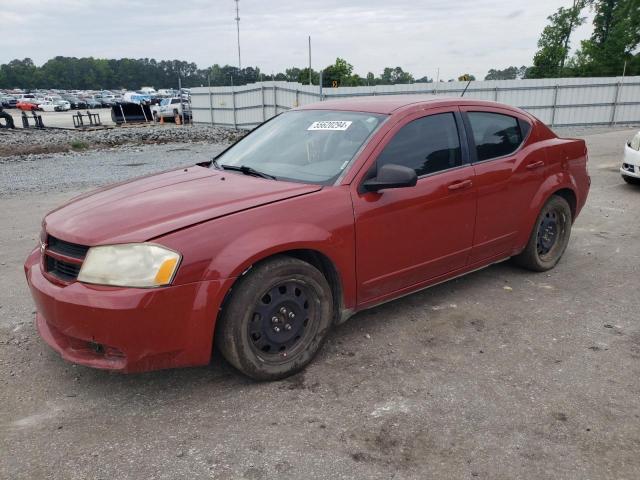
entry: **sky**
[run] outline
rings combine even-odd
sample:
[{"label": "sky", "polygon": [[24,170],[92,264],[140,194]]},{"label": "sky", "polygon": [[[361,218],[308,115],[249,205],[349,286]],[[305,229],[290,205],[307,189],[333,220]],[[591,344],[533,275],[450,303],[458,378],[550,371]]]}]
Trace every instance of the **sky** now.
[{"label": "sky", "polygon": [[[257,66],[266,74],[308,64],[307,37],[312,36],[312,66],[317,70],[333,63],[338,55],[352,64],[356,73],[364,76],[370,71],[378,75],[387,66],[399,66],[419,78],[425,75],[446,80],[468,72],[482,79],[489,69],[531,64],[540,34],[547,22],[546,18],[561,6],[571,6],[571,0],[240,0],[240,34],[242,66]],[[0,47],[0,64],[16,58],[31,57],[38,66],[55,56],[176,59],[192,61],[202,68],[216,63],[238,65],[234,0],[0,0],[0,24],[2,28]],[[579,28],[571,40],[574,47],[591,33],[590,20]]]}]

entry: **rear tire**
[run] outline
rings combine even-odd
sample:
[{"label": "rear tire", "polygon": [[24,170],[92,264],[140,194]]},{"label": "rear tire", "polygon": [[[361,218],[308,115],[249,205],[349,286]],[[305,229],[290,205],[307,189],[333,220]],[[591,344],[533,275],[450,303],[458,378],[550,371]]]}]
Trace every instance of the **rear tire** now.
[{"label": "rear tire", "polygon": [[554,195],[544,205],[537,219],[527,245],[521,253],[513,258],[515,263],[522,267],[535,271],[541,272],[553,269],[562,256],[569,242],[572,220],[571,208],[566,200],[560,196]]},{"label": "rear tire", "polygon": [[633,177],[625,175],[622,175],[623,180],[627,183],[633,185],[640,185],[640,178]]},{"label": "rear tire", "polygon": [[325,340],[333,320],[333,302],[331,289],[322,273],[311,265],[301,260],[286,256],[276,256],[257,265],[234,286],[219,319],[214,343],[228,362],[245,375],[260,381],[281,379],[294,374],[303,369],[313,359]]}]

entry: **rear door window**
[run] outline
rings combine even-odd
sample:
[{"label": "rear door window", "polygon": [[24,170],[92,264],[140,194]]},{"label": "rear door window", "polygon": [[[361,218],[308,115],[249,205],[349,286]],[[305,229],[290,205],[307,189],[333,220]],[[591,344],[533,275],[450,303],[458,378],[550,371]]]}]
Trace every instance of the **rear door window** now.
[{"label": "rear door window", "polygon": [[462,152],[456,123],[453,112],[427,116],[411,121],[400,129],[384,148],[377,160],[378,167],[387,164],[395,164],[407,166],[415,170],[417,175],[421,176],[456,167],[462,165]]},{"label": "rear door window", "polygon": [[468,117],[476,147],[477,161],[483,161],[508,155],[516,151],[524,140],[523,135],[517,118],[511,116],[490,112],[467,112]]}]

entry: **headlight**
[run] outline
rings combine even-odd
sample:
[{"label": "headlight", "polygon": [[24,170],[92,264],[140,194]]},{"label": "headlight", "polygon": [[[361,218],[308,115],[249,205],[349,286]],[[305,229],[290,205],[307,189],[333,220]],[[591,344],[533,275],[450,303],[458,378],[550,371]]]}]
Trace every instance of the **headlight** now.
[{"label": "headlight", "polygon": [[104,285],[127,287],[140,287],[144,288],[164,286],[171,283],[181,259],[181,254],[155,244],[141,243],[139,244],[125,244],[93,247],[89,249],[81,268],[78,278],[81,282]]},{"label": "headlight", "polygon": [[640,132],[638,132],[633,138],[629,144],[630,148],[634,149],[635,150],[640,151]]}]

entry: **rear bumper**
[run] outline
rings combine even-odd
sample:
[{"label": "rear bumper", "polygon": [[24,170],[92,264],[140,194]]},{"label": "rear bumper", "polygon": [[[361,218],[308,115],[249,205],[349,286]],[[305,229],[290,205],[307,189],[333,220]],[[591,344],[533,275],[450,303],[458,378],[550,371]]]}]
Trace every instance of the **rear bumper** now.
[{"label": "rear bumper", "polygon": [[220,281],[201,282],[155,289],[118,288],[87,285],[77,282],[65,286],[52,283],[42,274],[39,250],[34,250],[25,263],[25,271],[30,289],[37,308],[36,325],[43,340],[68,361],[86,366],[123,372],[136,372],[206,364],[210,361],[214,326],[222,295]]},{"label": "rear bumper", "polygon": [[625,150],[622,165],[620,169],[621,174],[627,176],[631,177],[640,178],[640,151],[630,148],[628,144],[625,144]]}]

